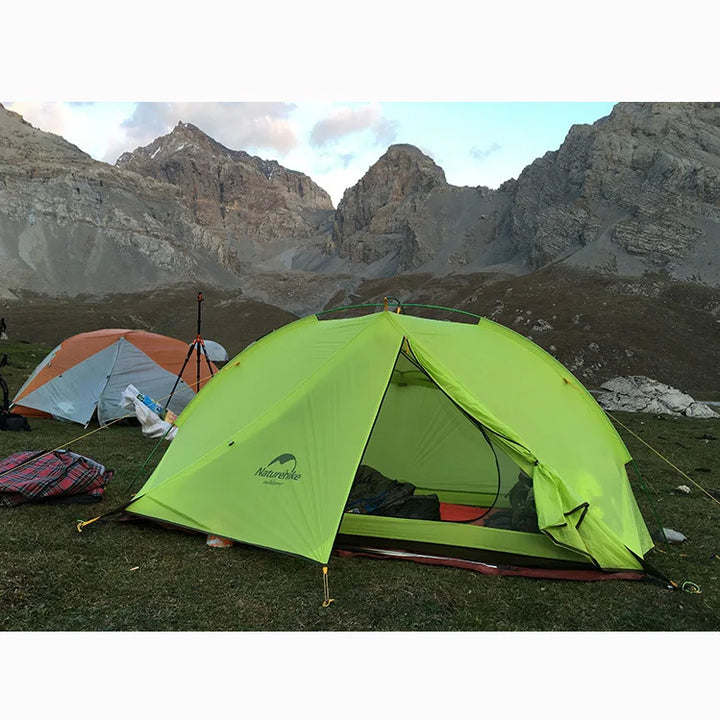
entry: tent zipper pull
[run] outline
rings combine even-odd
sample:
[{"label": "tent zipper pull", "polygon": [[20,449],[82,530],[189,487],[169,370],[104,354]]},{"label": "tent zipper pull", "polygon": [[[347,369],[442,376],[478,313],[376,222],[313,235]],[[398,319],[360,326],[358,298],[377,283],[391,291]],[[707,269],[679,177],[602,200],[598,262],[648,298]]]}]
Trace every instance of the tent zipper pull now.
[{"label": "tent zipper pull", "polygon": [[335,600],[329,597],[328,570],[327,566],[323,566],[323,577],[324,597],[324,601],[321,607],[326,608]]}]

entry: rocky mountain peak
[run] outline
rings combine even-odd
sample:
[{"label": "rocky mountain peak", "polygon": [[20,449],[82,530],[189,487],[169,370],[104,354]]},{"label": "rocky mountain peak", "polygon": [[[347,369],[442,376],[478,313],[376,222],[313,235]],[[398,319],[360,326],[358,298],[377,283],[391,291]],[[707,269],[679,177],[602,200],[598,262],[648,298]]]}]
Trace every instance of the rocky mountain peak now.
[{"label": "rocky mountain peak", "polygon": [[264,261],[270,255],[284,251],[283,241],[291,244],[314,236],[333,210],[331,197],[305,174],[285,168],[276,161],[251,156],[246,151],[229,149],[190,123],[179,122],[171,132],[146,146],[121,156],[116,163],[119,167],[172,184],[178,188],[195,215],[197,222],[225,240],[242,262]]},{"label": "rocky mountain peak", "polygon": [[[434,160],[412,144],[391,145],[344,196],[335,212],[328,194],[304,174],[222,144],[191,123],[180,122],[164,136],[119,158],[116,167],[99,163],[62,138],[34,128],[0,106],[0,280],[12,277],[13,287],[42,288],[50,292],[87,292],[122,280],[103,270],[132,257],[133,277],[139,286],[203,272],[229,279],[259,272],[303,271],[373,278],[425,272],[436,277],[480,272],[525,275],[545,267],[562,265],[602,274],[636,278],[648,273],[715,286],[720,283],[720,103],[619,103],[608,116],[590,125],[573,125],[559,148],[546,153],[498,189],[451,186]],[[87,267],[81,284],[69,267]]]},{"label": "rocky mountain peak", "polygon": [[444,172],[434,161],[415,146],[407,144],[397,144],[389,147],[385,154],[372,166],[356,185],[346,191],[336,211],[331,241],[328,249],[353,262],[368,264],[382,260],[387,265],[385,273],[411,269],[429,257],[428,253],[420,248],[414,224],[415,217],[432,191],[447,186]]},{"label": "rocky mountain peak", "polygon": [[129,169],[138,164],[140,157],[145,162],[152,159],[158,163],[168,161],[178,153],[195,156],[200,155],[212,156],[218,159],[242,156],[246,159],[251,159],[247,153],[231,150],[209,136],[193,124],[180,121],[168,134],[157,138],[147,146],[140,147],[133,151],[124,153],[119,157],[116,163],[119,167]]},{"label": "rocky mountain peak", "polygon": [[400,202],[407,196],[417,192],[426,193],[439,186],[446,185],[445,172],[432,159],[415,146],[408,144],[396,144],[390,146],[386,152],[368,171],[352,191],[357,195],[368,191],[378,200],[383,200],[387,203]]},{"label": "rocky mountain peak", "polygon": [[16,114],[0,108],[0,298],[29,290],[55,295],[121,291],[130,292],[142,287],[166,285],[192,278],[219,283],[231,281],[233,276],[226,268],[235,259],[220,242],[197,224],[176,189],[95,160],[61,137],[34,128]]}]

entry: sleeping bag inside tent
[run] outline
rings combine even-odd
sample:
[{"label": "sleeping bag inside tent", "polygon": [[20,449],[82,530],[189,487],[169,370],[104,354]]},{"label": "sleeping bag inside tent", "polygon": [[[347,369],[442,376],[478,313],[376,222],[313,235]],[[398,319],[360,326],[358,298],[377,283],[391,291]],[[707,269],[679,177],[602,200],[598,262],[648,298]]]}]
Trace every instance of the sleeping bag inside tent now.
[{"label": "sleeping bag inside tent", "polygon": [[601,407],[564,366],[524,337],[485,318],[476,323],[440,321],[385,311],[354,318],[320,319],[314,315],[284,326],[255,343],[231,361],[177,419],[178,433],[154,472],[126,508],[128,512],[265,548],[295,554],[325,564],[336,548],[386,548],[527,567],[643,571],[643,556],[653,546],[624,470],[631,456]]},{"label": "sleeping bag inside tent", "polygon": [[[177,339],[140,330],[116,329],[103,329],[73,336],[65,340],[48,354],[36,368],[14,398],[12,409],[23,416],[54,417],[87,425],[96,411],[100,426],[127,415],[121,403],[123,391],[131,385],[179,415],[195,394],[197,379],[197,363],[188,363],[178,379],[188,354],[189,345]],[[213,376],[208,368],[203,366],[199,385],[200,389]],[[213,364],[212,374],[218,370]]]}]

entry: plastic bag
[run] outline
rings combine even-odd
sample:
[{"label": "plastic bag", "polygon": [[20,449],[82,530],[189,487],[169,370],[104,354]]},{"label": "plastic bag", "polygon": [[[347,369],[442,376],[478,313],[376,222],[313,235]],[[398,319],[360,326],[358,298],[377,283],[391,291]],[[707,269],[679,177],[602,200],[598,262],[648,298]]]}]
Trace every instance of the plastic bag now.
[{"label": "plastic bag", "polygon": [[[134,410],[136,416],[141,425],[143,435],[152,438],[160,438],[164,436],[168,440],[173,440],[178,429],[171,424],[177,416],[172,411],[166,410],[153,400],[138,391],[134,385],[129,385],[123,393],[120,405],[127,410]],[[155,409],[163,412],[164,420]]]}]

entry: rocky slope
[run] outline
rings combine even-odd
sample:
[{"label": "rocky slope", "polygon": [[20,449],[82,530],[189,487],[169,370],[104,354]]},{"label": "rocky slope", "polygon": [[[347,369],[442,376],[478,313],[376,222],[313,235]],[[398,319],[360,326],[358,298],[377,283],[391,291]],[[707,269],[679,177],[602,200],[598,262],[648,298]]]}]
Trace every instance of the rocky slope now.
[{"label": "rocky slope", "polygon": [[512,215],[509,225],[510,239],[535,269],[559,259],[576,266],[636,277],[644,272],[663,270],[674,278],[720,285],[720,103],[620,103],[609,116],[590,126],[573,126],[561,148],[535,161],[507,189],[513,194]]},{"label": "rocky slope", "polygon": [[357,184],[345,192],[334,219],[331,246],[339,255],[359,264],[369,265],[388,256],[393,260],[392,272],[408,270],[435,256],[441,243],[438,237],[422,231],[423,224],[427,222],[427,197],[436,189],[444,190],[448,187],[443,170],[428,157],[411,145],[396,145],[390,147]]},{"label": "rocky slope", "polygon": [[192,280],[220,285],[233,282],[234,275],[226,269],[236,262],[225,245],[196,222],[177,191],[170,186],[95,161],[76,147],[57,136],[37,130],[0,106],[0,295],[11,298],[15,291],[33,290],[53,295],[128,291]]},{"label": "rocky slope", "polygon": [[602,273],[636,277],[648,272],[666,271],[671,278],[720,285],[720,103],[620,103],[611,114],[592,125],[573,125],[561,147],[532,162],[519,176],[494,191],[486,188],[457,188],[448,185],[440,168],[413,146],[393,146],[343,198],[336,211],[331,241],[324,252],[344,259],[353,270],[369,277],[390,276],[400,272],[430,272],[435,275],[491,269],[522,275],[557,262]]},{"label": "rocky slope", "polygon": [[417,148],[409,144],[392,145],[354,187],[347,189],[336,210],[331,234],[321,251],[313,253],[306,246],[295,253],[292,267],[305,270],[347,272],[371,278],[387,277],[406,272],[429,272],[442,275],[451,272],[465,272],[482,269],[518,272],[523,268],[513,259],[517,251],[499,231],[509,210],[510,194],[481,187],[458,187],[448,184],[443,170]]},{"label": "rocky slope", "polygon": [[308,239],[322,233],[333,211],[330,196],[306,175],[285,168],[275,161],[264,160],[242,151],[231,150],[212,139],[193,125],[180,122],[169,134],[158,138],[149,145],[124,154],[117,161],[116,166],[177,186],[197,223],[225,241],[235,252],[239,260],[246,263],[256,263],[281,254]]},{"label": "rocky slope", "polygon": [[258,274],[295,273],[299,284],[312,275],[320,299],[350,287],[347,278],[387,278],[406,273],[428,273],[436,277],[482,272],[523,275],[558,264],[625,278],[663,271],[670,278],[720,286],[720,105],[709,103],[622,103],[596,124],[573,126],[559,149],[547,153],[497,190],[448,185],[443,170],[413,145],[392,145],[333,209],[328,195],[307,176],[242,152],[228,149],[192,125],[181,123],[170,133],[120,158],[116,167],[97,162],[61,138],[32,128],[18,116],[0,109],[0,295],[19,289],[68,294],[127,291],[188,281],[236,288],[246,282],[275,304],[283,304],[285,279],[274,294],[272,279],[258,283]]}]

